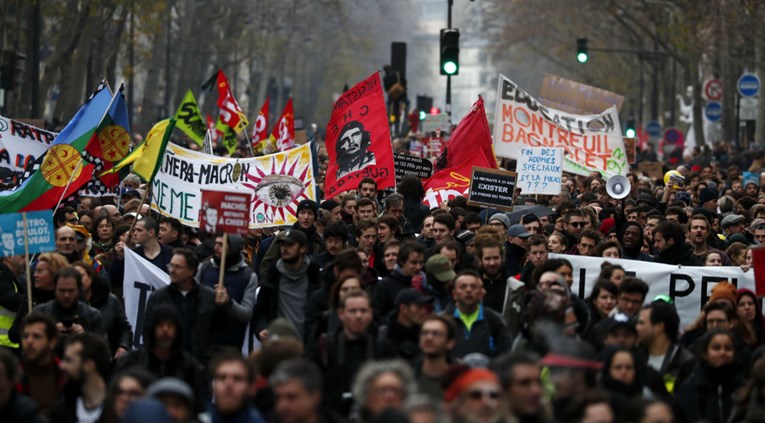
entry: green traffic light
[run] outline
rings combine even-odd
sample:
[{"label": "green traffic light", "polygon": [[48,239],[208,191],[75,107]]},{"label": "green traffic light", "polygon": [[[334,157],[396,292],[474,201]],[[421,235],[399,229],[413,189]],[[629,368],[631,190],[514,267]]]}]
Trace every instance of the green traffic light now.
[{"label": "green traffic light", "polygon": [[586,63],[588,60],[588,56],[586,53],[580,52],[577,56],[577,60],[581,63]]},{"label": "green traffic light", "polygon": [[631,128],[627,128],[627,129],[625,132],[626,137],[629,138],[634,138],[636,134],[635,129]]},{"label": "green traffic light", "polygon": [[443,65],[444,72],[448,75],[453,75],[456,73],[457,69],[457,65],[455,62],[451,61],[445,61]]},{"label": "green traffic light", "polygon": [[426,116],[426,112],[424,110],[420,110],[419,113],[419,120],[421,121],[425,120]]}]

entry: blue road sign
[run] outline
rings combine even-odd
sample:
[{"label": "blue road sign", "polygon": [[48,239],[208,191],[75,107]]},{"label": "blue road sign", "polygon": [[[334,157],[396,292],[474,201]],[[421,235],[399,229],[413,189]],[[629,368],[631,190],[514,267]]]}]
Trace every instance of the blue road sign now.
[{"label": "blue road sign", "polygon": [[755,74],[751,73],[746,73],[738,79],[737,87],[739,94],[743,97],[753,97],[758,95],[760,88],[760,81],[759,77]]},{"label": "blue road sign", "polygon": [[657,138],[661,136],[661,126],[659,122],[655,120],[651,120],[646,126],[646,129],[649,136],[655,138]]},{"label": "blue road sign", "polygon": [[705,107],[704,112],[707,119],[712,122],[716,122],[720,120],[722,115],[722,106],[720,102],[714,101],[709,101]]}]

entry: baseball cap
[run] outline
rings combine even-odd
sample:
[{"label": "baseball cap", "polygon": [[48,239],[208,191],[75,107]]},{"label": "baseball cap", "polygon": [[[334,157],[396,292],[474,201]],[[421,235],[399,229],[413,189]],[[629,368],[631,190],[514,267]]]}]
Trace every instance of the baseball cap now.
[{"label": "baseball cap", "polygon": [[433,301],[433,297],[424,295],[419,291],[413,288],[406,288],[398,292],[395,298],[395,304],[397,307],[402,304],[408,305],[411,304],[425,304],[429,303]]},{"label": "baseball cap", "polygon": [[526,231],[525,227],[523,225],[519,224],[515,224],[515,225],[510,226],[507,232],[508,236],[525,238],[531,236],[532,234]]},{"label": "baseball cap", "polygon": [[721,223],[721,227],[724,228],[740,223],[744,223],[745,217],[741,215],[737,214],[729,214],[722,219]]},{"label": "baseball cap", "polygon": [[441,282],[446,282],[452,280],[457,274],[451,269],[449,261],[446,257],[440,254],[435,254],[428,259],[425,265],[426,272],[433,275]]},{"label": "baseball cap", "polygon": [[605,326],[605,334],[611,333],[620,328],[625,328],[629,329],[632,333],[637,333],[636,326],[635,322],[630,319],[626,314],[622,313],[618,313],[613,316],[607,319]]},{"label": "baseball cap", "polygon": [[290,228],[286,230],[279,233],[278,238],[281,242],[289,244],[298,244],[301,246],[307,245],[307,238],[305,234],[301,231],[294,228]]}]

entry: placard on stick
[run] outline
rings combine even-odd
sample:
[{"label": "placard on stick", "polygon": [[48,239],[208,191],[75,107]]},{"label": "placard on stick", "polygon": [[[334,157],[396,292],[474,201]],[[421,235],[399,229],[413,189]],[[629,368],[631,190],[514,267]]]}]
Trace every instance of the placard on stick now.
[{"label": "placard on stick", "polygon": [[430,160],[414,156],[402,154],[395,154],[394,159],[396,182],[400,182],[403,177],[408,174],[412,174],[423,180],[429,178],[433,173],[433,165]]},{"label": "placard on stick", "polygon": [[202,206],[200,212],[200,229],[205,232],[214,234],[221,233],[233,233],[243,235],[247,233],[250,220],[250,210],[252,199],[250,193],[206,190],[202,190],[201,199]]},{"label": "placard on stick", "polygon": [[516,171],[518,175],[517,180],[517,184],[523,194],[556,195],[560,193],[562,180],[563,164],[563,149],[558,147],[523,147],[520,152],[520,156],[517,162]]},{"label": "placard on stick", "polygon": [[516,185],[516,180],[517,174],[513,172],[473,166],[468,199],[468,204],[473,205],[494,208],[502,210],[512,211],[513,205],[513,198]]},{"label": "placard on stick", "polygon": [[[54,231],[52,219],[52,214],[49,210],[21,213],[0,214],[0,257],[5,257],[13,255],[21,255],[25,254],[25,241],[28,247],[28,253],[33,254],[55,250],[54,236]],[[26,214],[26,232],[25,227],[24,214]]]}]

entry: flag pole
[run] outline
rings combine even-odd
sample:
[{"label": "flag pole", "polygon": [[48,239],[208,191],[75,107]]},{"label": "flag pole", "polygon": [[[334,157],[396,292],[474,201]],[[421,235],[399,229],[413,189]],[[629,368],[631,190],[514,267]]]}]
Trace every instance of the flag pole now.
[{"label": "flag pole", "polygon": [[141,197],[141,201],[139,205],[134,219],[130,226],[128,233],[129,238],[132,238],[132,233],[139,218],[138,217],[140,214],[141,209],[145,201],[151,187],[151,180],[146,183],[146,189]]},{"label": "flag pole", "polygon": [[79,170],[82,164],[83,160],[82,156],[74,170],[70,176],[64,191],[63,191],[61,196],[57,203],[56,208],[55,206],[54,211],[58,209],[66,195],[72,181]]},{"label": "flag pole", "polygon": [[31,313],[32,309],[32,288],[31,275],[30,273],[31,269],[29,257],[28,225],[27,216],[26,212],[22,212],[23,227],[24,233],[25,260],[26,272],[27,303],[28,307],[28,312]]}]

